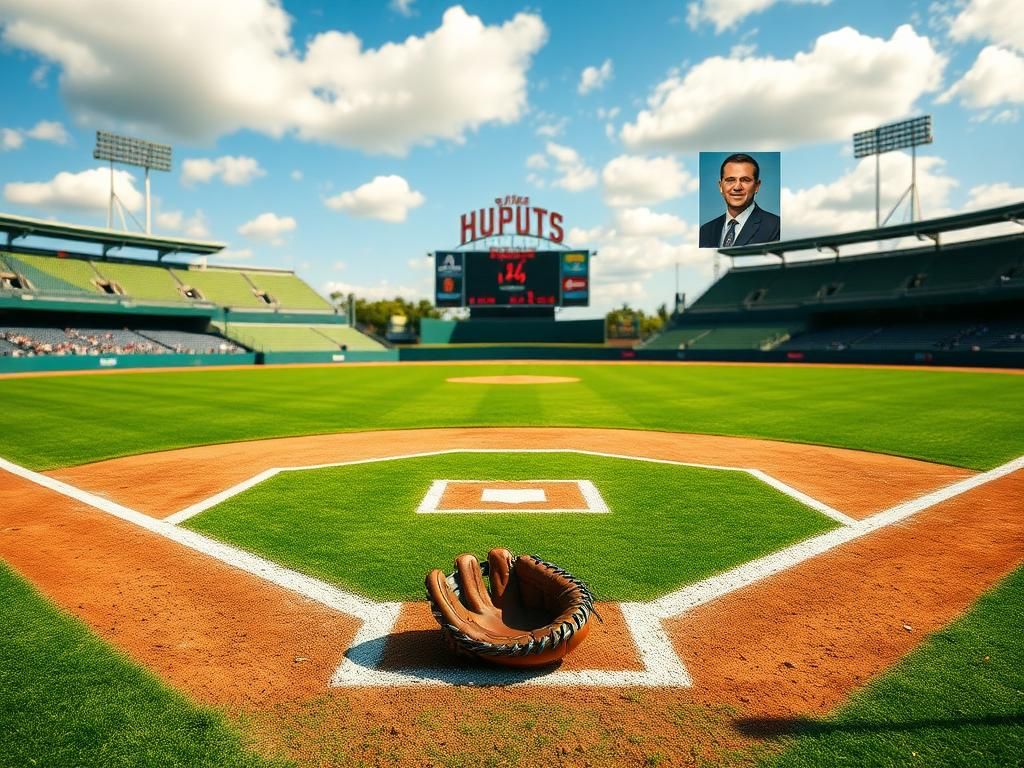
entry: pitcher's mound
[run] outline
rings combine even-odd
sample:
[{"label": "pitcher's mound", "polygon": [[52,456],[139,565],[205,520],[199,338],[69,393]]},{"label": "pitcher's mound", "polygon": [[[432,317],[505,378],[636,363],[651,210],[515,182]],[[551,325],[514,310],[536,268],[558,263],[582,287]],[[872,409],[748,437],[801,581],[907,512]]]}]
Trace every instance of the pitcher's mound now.
[{"label": "pitcher's mound", "polygon": [[579,378],[573,377],[530,375],[507,375],[503,376],[449,377],[446,382],[455,383],[521,385],[526,384],[553,384],[578,382]]}]

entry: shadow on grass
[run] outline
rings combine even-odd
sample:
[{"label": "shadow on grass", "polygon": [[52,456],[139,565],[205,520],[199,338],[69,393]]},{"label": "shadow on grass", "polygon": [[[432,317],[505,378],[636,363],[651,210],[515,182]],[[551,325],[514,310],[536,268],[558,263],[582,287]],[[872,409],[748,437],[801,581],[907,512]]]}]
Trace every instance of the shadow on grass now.
[{"label": "shadow on grass", "polygon": [[953,718],[936,718],[902,721],[871,721],[853,722],[827,721],[796,717],[762,718],[740,718],[735,723],[736,729],[746,736],[757,738],[768,738],[780,736],[816,736],[834,733],[872,733],[909,732],[932,728],[955,729],[969,727],[1024,726],[1024,714],[1016,715],[996,715]]}]

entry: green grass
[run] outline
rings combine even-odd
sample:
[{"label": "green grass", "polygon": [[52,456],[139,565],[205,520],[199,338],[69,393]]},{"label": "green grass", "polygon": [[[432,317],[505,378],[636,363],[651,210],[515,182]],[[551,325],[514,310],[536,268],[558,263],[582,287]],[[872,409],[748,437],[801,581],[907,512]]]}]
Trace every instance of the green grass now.
[{"label": "green grass", "polygon": [[[517,553],[535,553],[564,567],[585,580],[600,599],[647,600],[834,527],[836,523],[744,473],[572,454],[482,454],[445,455],[280,474],[186,522],[187,526],[294,568],[379,600],[421,600],[425,573],[437,566],[451,572],[453,558],[465,550],[482,556],[494,546],[505,546]],[[592,479],[612,512],[608,514],[415,514],[416,509],[434,479]]]},{"label": "green grass", "polygon": [[102,766],[106,768],[152,766],[217,766],[282,766],[286,763],[266,760],[244,748],[241,738],[218,712],[198,707],[107,646],[78,621],[59,612],[0,561],[0,603],[3,607],[3,640],[0,644],[0,766]]},{"label": "green grass", "polygon": [[766,768],[816,768],[820,766],[855,766],[862,768],[897,766],[956,766],[984,768],[1024,765],[1024,646],[1019,638],[1024,619],[1024,568],[1020,568],[978,602],[971,612],[935,635],[900,664],[856,696],[835,715],[824,719],[745,723],[748,730],[781,730],[790,732],[796,741],[789,750],[765,763]]},{"label": "green grass", "polygon": [[[546,426],[613,427],[751,436],[840,446],[908,456],[977,469],[992,468],[1024,452],[1024,377],[994,373],[838,368],[590,365],[417,366],[218,370],[102,376],[0,379],[0,402],[8,416],[0,433],[0,455],[35,469],[47,469],[137,453],[202,444],[337,431],[450,426]],[[580,383],[529,387],[450,384],[446,377],[505,373],[576,376]]]}]

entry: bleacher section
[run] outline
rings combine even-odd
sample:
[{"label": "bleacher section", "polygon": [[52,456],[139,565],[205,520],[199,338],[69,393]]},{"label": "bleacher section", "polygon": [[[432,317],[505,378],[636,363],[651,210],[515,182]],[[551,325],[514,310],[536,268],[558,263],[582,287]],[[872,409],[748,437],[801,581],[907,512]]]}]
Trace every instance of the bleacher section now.
[{"label": "bleacher section", "polygon": [[377,351],[385,349],[383,345],[350,327],[342,325],[296,325],[245,323],[230,323],[224,332],[227,337],[251,349],[264,352],[317,351],[338,351],[344,346],[347,350],[360,351]]},{"label": "bleacher section", "polygon": [[64,328],[33,326],[0,326],[0,355],[14,356],[61,355],[142,354],[220,354],[244,352],[242,348],[218,336],[203,334],[148,330],[138,331],[125,328]]},{"label": "bleacher section", "polygon": [[116,262],[98,262],[93,266],[102,278],[120,287],[123,294],[139,301],[178,302],[185,300],[180,290],[180,285],[174,278],[170,270],[158,265],[141,265]]},{"label": "bleacher section", "polygon": [[277,305],[292,310],[323,311],[333,311],[332,305],[296,276],[289,273],[258,272],[249,270],[245,273],[250,282],[258,289],[263,291],[272,298]]},{"label": "bleacher section", "polygon": [[218,335],[197,333],[174,330],[151,330],[147,329],[136,331],[142,336],[160,344],[179,354],[214,354],[230,352],[240,352],[245,351],[233,343]]},{"label": "bleacher section", "polygon": [[1002,321],[961,321],[957,322],[927,322],[841,326],[797,335],[779,346],[779,350],[809,351],[816,350],[866,350],[955,351],[1012,350],[1024,349],[1024,322]]},{"label": "bleacher section", "polygon": [[656,350],[679,349],[771,349],[789,337],[794,328],[786,326],[762,326],[724,325],[722,326],[693,326],[679,327],[663,332],[644,345],[644,349]]},{"label": "bleacher section", "polygon": [[235,308],[269,308],[269,304],[257,296],[253,286],[241,271],[230,269],[176,269],[177,279],[185,286],[198,289],[205,300],[219,305]]},{"label": "bleacher section", "polygon": [[17,253],[6,253],[3,257],[12,270],[27,279],[28,283],[25,289],[40,294],[52,294],[60,297],[99,295],[103,293],[96,283],[98,276],[89,261],[76,258],[63,258]]},{"label": "bleacher section", "polygon": [[1006,285],[1024,285],[1024,249],[1020,238],[1007,238],[986,243],[971,242],[902,252],[861,255],[839,259],[819,260],[732,269],[708,290],[687,312],[696,313],[759,309],[775,309],[826,306],[860,301],[902,299],[967,291],[980,292],[995,290]]},{"label": "bleacher section", "polygon": [[[20,287],[0,286],[0,291],[7,293],[32,294],[45,298],[106,297],[113,301],[120,300],[189,306],[197,303],[246,310],[323,313],[333,313],[334,307],[292,272],[215,267],[201,268],[172,264],[110,259],[91,259],[78,255],[52,255],[2,252],[0,256],[0,273],[19,277]],[[187,295],[186,288],[197,289],[198,295]]]}]

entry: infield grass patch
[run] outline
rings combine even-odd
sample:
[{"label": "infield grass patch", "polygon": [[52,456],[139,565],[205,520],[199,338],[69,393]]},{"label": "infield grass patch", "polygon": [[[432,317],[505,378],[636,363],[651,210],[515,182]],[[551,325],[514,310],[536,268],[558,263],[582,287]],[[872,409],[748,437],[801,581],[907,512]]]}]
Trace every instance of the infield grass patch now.
[{"label": "infield grass patch", "polygon": [[[187,521],[184,525],[302,572],[379,600],[421,600],[425,573],[438,566],[449,572],[456,555],[470,551],[482,557],[494,546],[505,546],[517,554],[532,553],[556,563],[584,579],[601,600],[647,600],[837,526],[835,522],[744,473],[566,453],[456,453],[436,456],[282,473]],[[610,514],[530,514],[507,512],[480,514],[415,514],[415,510],[434,479],[469,480],[587,479],[593,481],[611,510]]]},{"label": "infield grass patch", "polygon": [[62,615],[0,560],[0,602],[3,612],[3,640],[0,644],[0,766],[103,766],[107,768],[226,766],[256,768],[292,765],[283,761],[268,761],[245,749],[241,738],[217,712],[197,707],[106,645],[76,619]]},{"label": "infield grass patch", "polygon": [[[997,373],[842,368],[672,365],[567,365],[410,365],[322,368],[212,370],[0,379],[0,402],[10,416],[0,431],[0,455],[34,469],[48,469],[119,456],[197,445],[272,437],[363,430],[452,426],[539,426],[610,427],[749,436],[845,447],[908,456],[981,470],[991,468],[1024,453],[1024,377]],[[579,383],[533,386],[448,384],[447,377],[533,374],[578,377]]]},{"label": "infield grass patch", "polygon": [[868,768],[894,766],[989,768],[996,766],[1020,766],[1024,760],[1024,648],[1019,637],[1024,620],[1024,568],[1019,568],[995,589],[983,596],[968,614],[935,635],[902,662],[856,696],[832,718],[744,723],[748,731],[784,731],[796,738],[790,750],[765,763],[765,768],[815,768],[823,765]]}]

